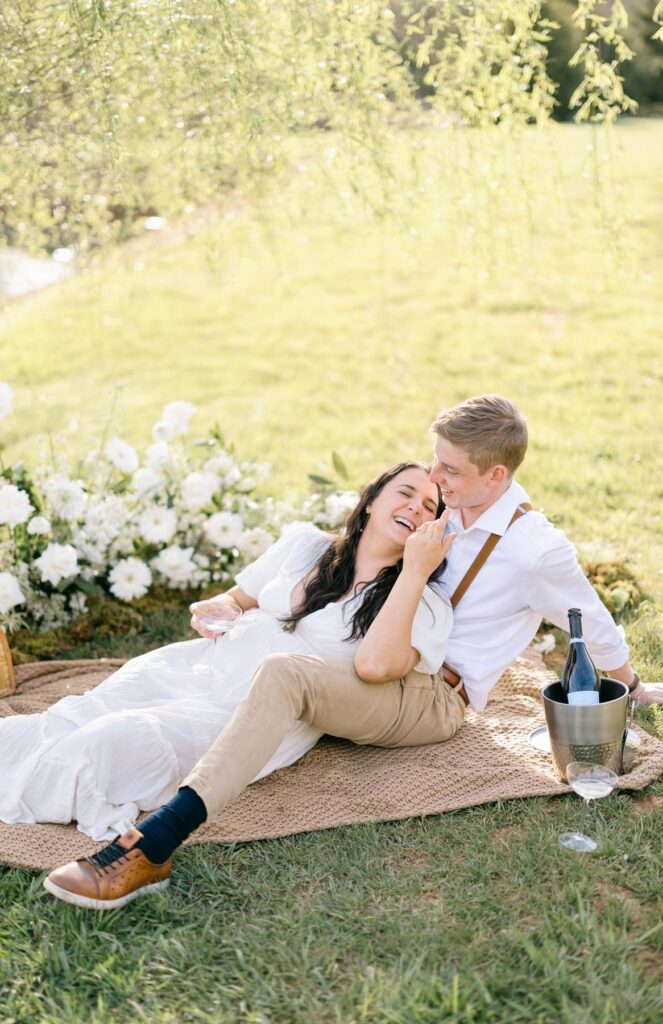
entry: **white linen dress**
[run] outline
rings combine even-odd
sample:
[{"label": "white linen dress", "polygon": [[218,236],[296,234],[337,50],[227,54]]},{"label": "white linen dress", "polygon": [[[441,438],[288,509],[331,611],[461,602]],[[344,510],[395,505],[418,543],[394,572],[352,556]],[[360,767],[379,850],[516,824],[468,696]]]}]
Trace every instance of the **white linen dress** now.
[{"label": "white linen dress", "polygon": [[[253,675],[266,655],[278,652],[307,653],[329,658],[352,658],[359,642],[347,640],[352,616],[362,595],[328,605],[300,621],[294,633],[284,632],[279,619],[290,612],[292,590],[317,562],[332,538],[309,524],[293,527],[257,560],[237,575],[236,583],[260,605],[242,616],[229,632],[216,640],[198,639],[176,643],[132,659],[101,684],[81,696],[67,696],[42,713],[0,719],[0,819],[6,823],[77,822],[80,831],[101,842],[125,831],[141,811],[154,809],[173,796],[182,781],[225,726],[249,688]],[[412,645],[422,654],[417,670],[434,673],[442,664],[453,617],[447,597],[428,586],[413,622]],[[322,733],[303,723],[295,723],[269,762],[252,781],[293,763],[314,746]]]}]

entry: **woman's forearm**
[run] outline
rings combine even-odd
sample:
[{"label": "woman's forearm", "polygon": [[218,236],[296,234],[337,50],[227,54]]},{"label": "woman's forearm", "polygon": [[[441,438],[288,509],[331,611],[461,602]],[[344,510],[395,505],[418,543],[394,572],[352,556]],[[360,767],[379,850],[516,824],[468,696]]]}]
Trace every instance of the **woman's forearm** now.
[{"label": "woman's forearm", "polygon": [[362,640],[355,656],[354,665],[358,675],[366,682],[385,682],[407,674],[419,660],[419,655],[412,647],[412,624],[428,578],[418,573],[404,568],[398,577],[387,599]]},{"label": "woman's forearm", "polygon": [[252,597],[247,594],[238,586],[234,586],[227,591],[209,599],[216,603],[230,603],[236,606],[242,611],[246,611],[258,607],[258,602]]}]

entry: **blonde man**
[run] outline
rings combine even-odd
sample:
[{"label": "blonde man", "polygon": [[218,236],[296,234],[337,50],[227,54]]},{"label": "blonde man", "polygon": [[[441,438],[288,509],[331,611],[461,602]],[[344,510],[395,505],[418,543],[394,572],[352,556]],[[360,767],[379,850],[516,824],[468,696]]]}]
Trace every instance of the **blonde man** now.
[{"label": "blonde man", "polygon": [[[432,426],[435,437],[435,462],[429,478],[439,485],[447,510],[436,523],[416,527],[405,547],[404,568],[393,589],[399,599],[386,603],[351,661],[334,661],[308,655],[278,654],[266,657],[227,726],[188,776],[173,799],[92,858],[54,870],[44,884],[57,897],[82,906],[111,909],[168,882],[172,853],[195,828],[233,801],[271,758],[288,730],[298,721],[357,743],[394,747],[433,743],[449,739],[461,727],[466,706],[482,712],[491,689],[506,667],[529,645],[543,617],[566,629],[568,608],[582,608],[586,643],[599,670],[625,683],[641,703],[663,703],[663,685],[644,686],[629,663],[625,639],[580,569],[571,543],[540,513],[532,510],[527,494],[513,476],[526,455],[527,422],[512,401],[495,395],[481,395],[441,413]],[[411,668],[419,660],[401,623],[439,563],[441,546],[447,556],[435,585],[455,608],[444,664],[432,675]],[[198,616],[214,610],[214,601],[194,604],[192,626],[203,636],[209,635],[198,623]]]}]

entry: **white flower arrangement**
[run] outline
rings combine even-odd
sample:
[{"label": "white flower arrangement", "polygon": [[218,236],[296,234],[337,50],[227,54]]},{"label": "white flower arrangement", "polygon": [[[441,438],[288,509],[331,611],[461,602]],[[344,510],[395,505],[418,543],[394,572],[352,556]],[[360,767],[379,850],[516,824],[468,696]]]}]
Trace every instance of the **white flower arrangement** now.
[{"label": "white flower arrangement", "polygon": [[[168,403],[151,432],[151,442],[142,455],[119,436],[104,440],[72,469],[64,455],[28,474],[22,466],[4,467],[0,459],[0,624],[9,632],[22,628],[49,630],[68,623],[86,610],[86,596],[108,596],[126,602],[142,598],[155,584],[178,590],[219,585],[220,591],[231,582],[239,568],[260,556],[292,521],[312,521],[326,530],[339,527],[358,498],[354,492],[335,493],[334,482],[322,477],[311,477],[318,489],[299,507],[269,497],[258,502],[251,492],[270,475],[269,464],[239,460],[215,428],[205,440],[193,441],[186,437],[196,408],[186,400]],[[12,413],[13,389],[0,381],[0,419]],[[334,454],[334,466],[341,477],[348,477],[340,459]]]}]

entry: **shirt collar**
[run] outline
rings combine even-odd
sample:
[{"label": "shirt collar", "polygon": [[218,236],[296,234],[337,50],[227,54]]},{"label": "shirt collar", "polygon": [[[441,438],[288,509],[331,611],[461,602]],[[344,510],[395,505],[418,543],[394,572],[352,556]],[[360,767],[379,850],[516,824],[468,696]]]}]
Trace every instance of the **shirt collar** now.
[{"label": "shirt collar", "polygon": [[503,495],[483,512],[471,526],[464,529],[460,510],[452,510],[448,521],[455,529],[465,534],[476,528],[503,536],[507,529],[517,507],[524,502],[529,502],[528,494],[520,484],[514,479]]}]

